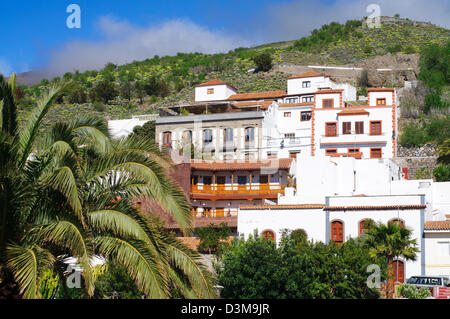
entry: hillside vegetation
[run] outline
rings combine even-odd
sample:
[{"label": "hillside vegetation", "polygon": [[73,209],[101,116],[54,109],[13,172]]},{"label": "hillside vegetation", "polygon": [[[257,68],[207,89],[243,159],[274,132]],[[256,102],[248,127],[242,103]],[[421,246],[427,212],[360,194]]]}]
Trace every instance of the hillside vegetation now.
[{"label": "hillside vegetation", "polygon": [[[193,101],[193,89],[195,85],[213,78],[217,78],[229,82],[238,87],[241,93],[256,91],[286,89],[286,79],[290,74],[278,71],[258,72],[255,68],[254,57],[264,52],[271,55],[273,65],[294,64],[299,65],[316,64],[341,65],[354,63],[389,53],[410,53],[419,52],[424,46],[433,43],[442,46],[450,37],[450,31],[427,23],[416,22],[398,18],[382,18],[381,28],[369,29],[363,21],[351,20],[343,24],[334,22],[312,31],[311,35],[295,41],[268,44],[252,48],[238,48],[227,53],[218,54],[180,53],[175,56],[155,57],[120,66],[109,63],[102,69],[83,72],[65,73],[64,78],[73,79],[75,84],[69,92],[58,101],[59,105],[49,116],[47,120],[52,121],[86,113],[102,115],[107,118],[126,118],[134,114],[154,112],[160,106]],[[20,97],[20,114],[23,119],[34,106],[34,101],[49,84],[60,78],[54,78],[29,87],[21,86],[16,94]]]}]

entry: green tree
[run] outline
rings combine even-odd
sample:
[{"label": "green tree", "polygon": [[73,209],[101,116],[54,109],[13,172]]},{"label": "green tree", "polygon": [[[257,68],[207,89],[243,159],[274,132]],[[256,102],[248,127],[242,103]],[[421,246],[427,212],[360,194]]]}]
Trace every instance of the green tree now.
[{"label": "green tree", "polygon": [[104,80],[95,85],[92,89],[90,93],[91,100],[95,102],[103,102],[106,104],[111,100],[118,96],[119,93],[116,88],[114,84],[108,81]]},{"label": "green tree", "polygon": [[252,58],[253,62],[256,64],[257,70],[257,71],[261,71],[266,72],[272,69],[272,58],[271,54],[267,52],[264,52],[257,55]]},{"label": "green tree", "polygon": [[216,252],[220,249],[220,245],[226,240],[228,239],[231,232],[230,228],[228,227],[226,223],[221,223],[219,226],[212,224],[206,227],[197,228],[196,231],[197,235],[200,240],[200,243],[197,249],[201,252],[208,252],[210,255],[212,251]]},{"label": "green tree", "polygon": [[387,289],[387,294],[388,298],[393,298],[394,290],[394,268],[393,270],[394,259],[402,257],[406,260],[416,260],[416,253],[420,251],[417,247],[416,239],[411,239],[412,231],[399,223],[388,223],[387,225],[382,223],[372,223],[367,232],[367,237],[365,243],[369,250],[369,254],[373,257],[386,258],[388,266]]},{"label": "green tree", "polygon": [[166,298],[171,296],[171,287],[175,287],[185,297],[210,297],[214,295],[211,276],[201,264],[198,255],[190,250],[175,238],[170,236],[147,215],[140,211],[134,204],[134,198],[144,196],[154,199],[164,210],[170,213],[185,234],[190,234],[192,223],[190,208],[182,191],[169,180],[167,169],[171,164],[151,141],[135,137],[117,141],[110,139],[106,123],[102,120],[90,117],[55,123],[45,135],[39,135],[42,122],[55,100],[67,87],[66,83],[49,84],[49,92],[43,94],[24,126],[12,135],[2,126],[0,138],[0,254],[1,282],[6,285],[12,278],[18,283],[23,298],[40,298],[42,279],[49,270],[56,271],[62,280],[62,258],[69,256],[75,257],[82,270],[84,288],[89,296],[93,296],[95,291],[95,269],[89,264],[92,257],[98,254],[122,266],[134,281],[141,292],[148,298]]},{"label": "green tree", "polygon": [[149,121],[140,126],[134,126],[132,135],[135,135],[144,139],[147,139],[151,141],[155,141],[155,121]]}]

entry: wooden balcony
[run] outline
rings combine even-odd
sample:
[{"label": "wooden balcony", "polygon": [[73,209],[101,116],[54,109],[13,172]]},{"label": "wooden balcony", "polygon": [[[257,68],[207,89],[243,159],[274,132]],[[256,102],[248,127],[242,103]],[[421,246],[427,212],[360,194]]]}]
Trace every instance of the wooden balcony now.
[{"label": "wooden balcony", "polygon": [[245,198],[246,196],[251,197],[276,197],[280,194],[284,194],[284,188],[287,186],[283,184],[266,184],[244,185],[219,185],[191,185],[191,193],[192,197],[197,198],[208,198],[206,196],[212,197],[213,196],[219,196],[228,198],[237,197]]}]

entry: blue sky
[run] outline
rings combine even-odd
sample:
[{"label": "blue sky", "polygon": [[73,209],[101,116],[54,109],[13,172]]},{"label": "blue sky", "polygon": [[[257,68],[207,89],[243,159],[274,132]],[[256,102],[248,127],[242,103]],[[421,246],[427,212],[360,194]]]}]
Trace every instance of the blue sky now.
[{"label": "blue sky", "polygon": [[[73,0],[24,0],[22,1],[2,1],[0,5],[0,23],[3,40],[0,46],[0,73],[21,72],[38,69],[47,69],[59,73],[76,69],[84,70],[101,67],[106,62],[124,63],[158,55],[174,54],[180,52],[202,51],[207,53],[224,52],[239,46],[250,46],[263,43],[295,39],[308,34],[311,30],[331,21],[343,22],[351,18],[359,18],[369,15],[365,10],[369,3],[380,3],[381,15],[393,15],[398,12],[403,16],[448,27],[449,0],[399,0],[395,1],[333,0],[312,1],[300,0],[235,0],[219,1],[207,0],[173,1]],[[68,29],[65,21],[69,15],[66,11],[67,6],[74,3],[81,7],[81,29]]]}]

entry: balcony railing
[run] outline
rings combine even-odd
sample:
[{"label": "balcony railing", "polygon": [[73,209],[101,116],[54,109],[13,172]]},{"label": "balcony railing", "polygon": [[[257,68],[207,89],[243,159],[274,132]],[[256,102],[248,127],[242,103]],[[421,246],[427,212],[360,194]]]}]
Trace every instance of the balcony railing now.
[{"label": "balcony railing", "polygon": [[277,147],[283,144],[284,147],[295,146],[301,145],[301,138],[299,137],[293,137],[291,138],[271,138],[267,139],[267,146],[270,147],[274,146]]},{"label": "balcony railing", "polygon": [[280,193],[284,195],[284,188],[287,186],[284,184],[271,184],[243,185],[219,185],[191,185],[191,192],[194,196],[195,194],[208,195],[275,195]]}]

